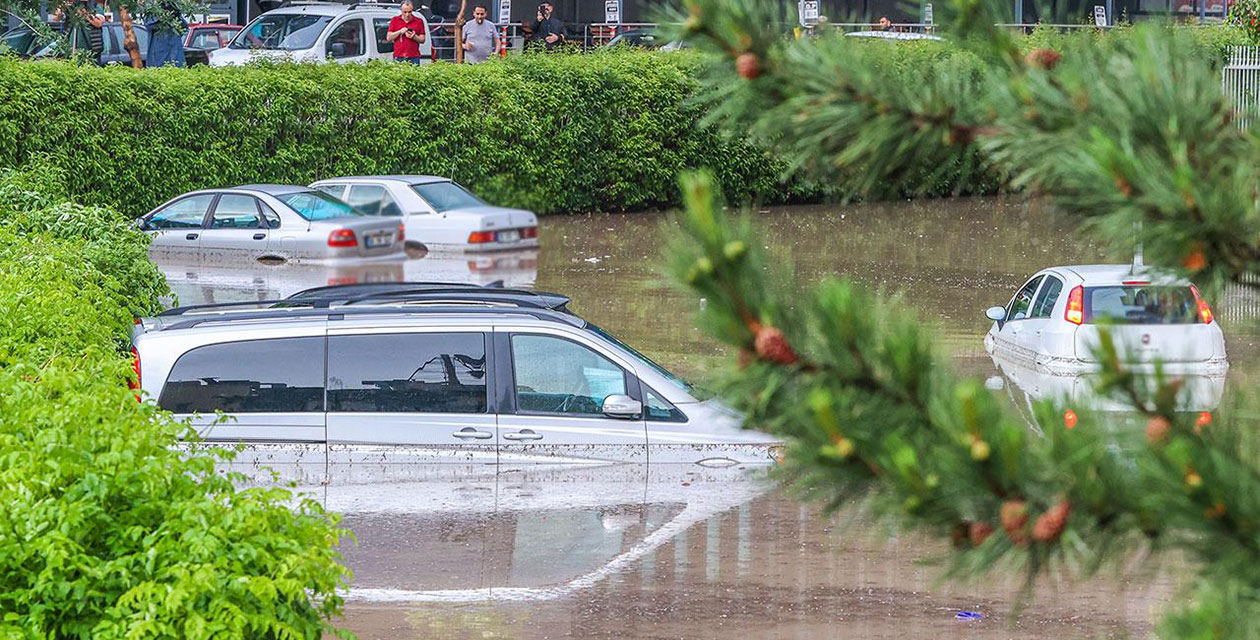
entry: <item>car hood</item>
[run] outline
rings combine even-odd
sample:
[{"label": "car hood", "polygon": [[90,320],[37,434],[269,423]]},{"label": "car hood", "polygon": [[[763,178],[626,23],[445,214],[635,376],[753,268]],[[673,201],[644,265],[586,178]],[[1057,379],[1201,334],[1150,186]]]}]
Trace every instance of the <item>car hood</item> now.
[{"label": "car hood", "polygon": [[534,213],[524,210],[487,205],[449,210],[441,214],[449,218],[465,219],[478,225],[479,230],[495,230],[528,227],[537,225],[537,218]]},{"label": "car hood", "polygon": [[282,61],[316,61],[317,57],[313,49],[294,51],[222,48],[211,51],[209,66],[234,66],[243,65],[255,60]]},{"label": "car hood", "polygon": [[686,428],[689,434],[714,442],[749,444],[780,444],[783,440],[779,437],[750,429],[743,428],[744,416],[718,399],[711,399],[702,402],[679,404],[679,408],[686,413],[690,420]]}]

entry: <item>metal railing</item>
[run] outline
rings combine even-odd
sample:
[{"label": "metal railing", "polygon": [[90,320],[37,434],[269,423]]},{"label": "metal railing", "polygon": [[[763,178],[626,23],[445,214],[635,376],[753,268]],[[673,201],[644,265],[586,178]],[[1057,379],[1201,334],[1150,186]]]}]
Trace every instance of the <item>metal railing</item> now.
[{"label": "metal railing", "polygon": [[1222,91],[1231,100],[1238,115],[1235,122],[1239,127],[1246,128],[1249,124],[1248,114],[1252,113],[1260,104],[1258,97],[1260,93],[1260,47],[1232,47],[1227,64],[1222,69]]}]

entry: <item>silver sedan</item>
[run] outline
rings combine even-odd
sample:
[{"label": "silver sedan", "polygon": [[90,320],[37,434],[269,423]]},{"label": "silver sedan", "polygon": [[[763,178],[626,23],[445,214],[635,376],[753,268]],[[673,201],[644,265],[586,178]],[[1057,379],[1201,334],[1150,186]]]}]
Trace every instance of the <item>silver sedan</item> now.
[{"label": "silver sedan", "polygon": [[348,260],[401,258],[405,239],[405,228],[398,219],[366,216],[349,205],[321,191],[300,186],[260,184],[189,192],[166,202],[137,221],[138,226],[153,236],[152,252],[160,254],[196,255],[202,257],[245,257],[257,260],[277,260],[297,262],[338,262]]}]

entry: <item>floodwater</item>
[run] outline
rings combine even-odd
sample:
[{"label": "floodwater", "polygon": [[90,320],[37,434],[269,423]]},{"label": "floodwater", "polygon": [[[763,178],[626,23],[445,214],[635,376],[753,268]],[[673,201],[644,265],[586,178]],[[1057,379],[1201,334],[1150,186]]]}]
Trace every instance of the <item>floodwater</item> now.
[{"label": "floodwater", "polygon": [[[1069,578],[1037,585],[1032,603],[1019,608],[1020,576],[1015,568],[972,582],[940,582],[942,568],[921,563],[947,554],[944,542],[878,527],[854,506],[830,517],[774,487],[763,468],[708,469],[687,465],[569,468],[438,465],[422,470],[380,465],[308,490],[343,519],[358,538],[343,551],[355,576],[342,624],[364,638],[748,638],[1142,637],[1178,597],[1187,571],[1177,562],[1077,582]],[[1036,203],[997,198],[862,205],[780,208],[756,214],[768,246],[791,261],[801,282],[841,275],[901,296],[908,308],[936,331],[942,351],[959,373],[993,381],[1018,404],[1033,392],[1027,380],[1003,378],[983,349],[984,308],[1005,303],[1027,276],[1048,265],[1130,261],[1130,253],[1111,253],[1075,235],[1071,222]],[[539,288],[572,296],[572,309],[684,376],[701,381],[731,354],[696,331],[692,316],[702,302],[667,285],[658,269],[665,215],[638,214],[548,218],[541,221],[541,250],[506,254],[429,256],[404,262],[348,267],[229,265],[159,260],[182,304],[283,297],[309,287],[351,282],[440,280]],[[1254,378],[1260,353],[1254,298],[1233,291],[1213,306],[1225,330],[1231,363],[1227,386],[1242,389]],[[981,621],[955,620],[961,610],[982,613]]]}]

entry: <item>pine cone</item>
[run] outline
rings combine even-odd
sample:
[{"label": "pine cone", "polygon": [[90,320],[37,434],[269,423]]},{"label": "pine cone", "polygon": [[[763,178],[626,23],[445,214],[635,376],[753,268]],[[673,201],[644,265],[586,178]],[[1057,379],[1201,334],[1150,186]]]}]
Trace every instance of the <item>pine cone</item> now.
[{"label": "pine cone", "polygon": [[970,524],[969,533],[970,540],[973,547],[977,547],[984,543],[994,531],[993,526],[987,522],[974,522]]},{"label": "pine cone", "polygon": [[759,57],[755,53],[749,52],[745,52],[737,57],[736,62],[736,69],[738,74],[745,79],[750,80],[757,78],[761,74],[760,61]]},{"label": "pine cone", "polygon": [[1000,510],[1000,521],[1009,538],[1018,546],[1023,546],[1027,544],[1028,540],[1026,529],[1028,514],[1025,502],[1018,500],[1004,502]]},{"label": "pine cone", "polygon": [[1062,500],[1045,512],[1035,521],[1032,533],[1033,539],[1039,542],[1051,542],[1057,539],[1064,529],[1070,513],[1070,504],[1066,499]]},{"label": "pine cone", "polygon": [[1192,272],[1197,272],[1203,270],[1207,265],[1206,257],[1201,249],[1196,248],[1183,259],[1183,265],[1188,270]]},{"label": "pine cone", "polygon": [[782,332],[778,328],[762,326],[755,333],[754,345],[757,356],[766,361],[782,365],[791,365],[798,361],[798,357],[786,340]]},{"label": "pine cone", "polygon": [[1062,57],[1060,53],[1052,49],[1044,48],[1039,48],[1031,51],[1027,54],[1025,60],[1028,65],[1034,67],[1049,70],[1053,69],[1060,61]]},{"label": "pine cone", "polygon": [[1167,437],[1171,429],[1171,424],[1164,416],[1157,416],[1150,419],[1146,426],[1146,436],[1149,444],[1154,445],[1162,443]]}]

